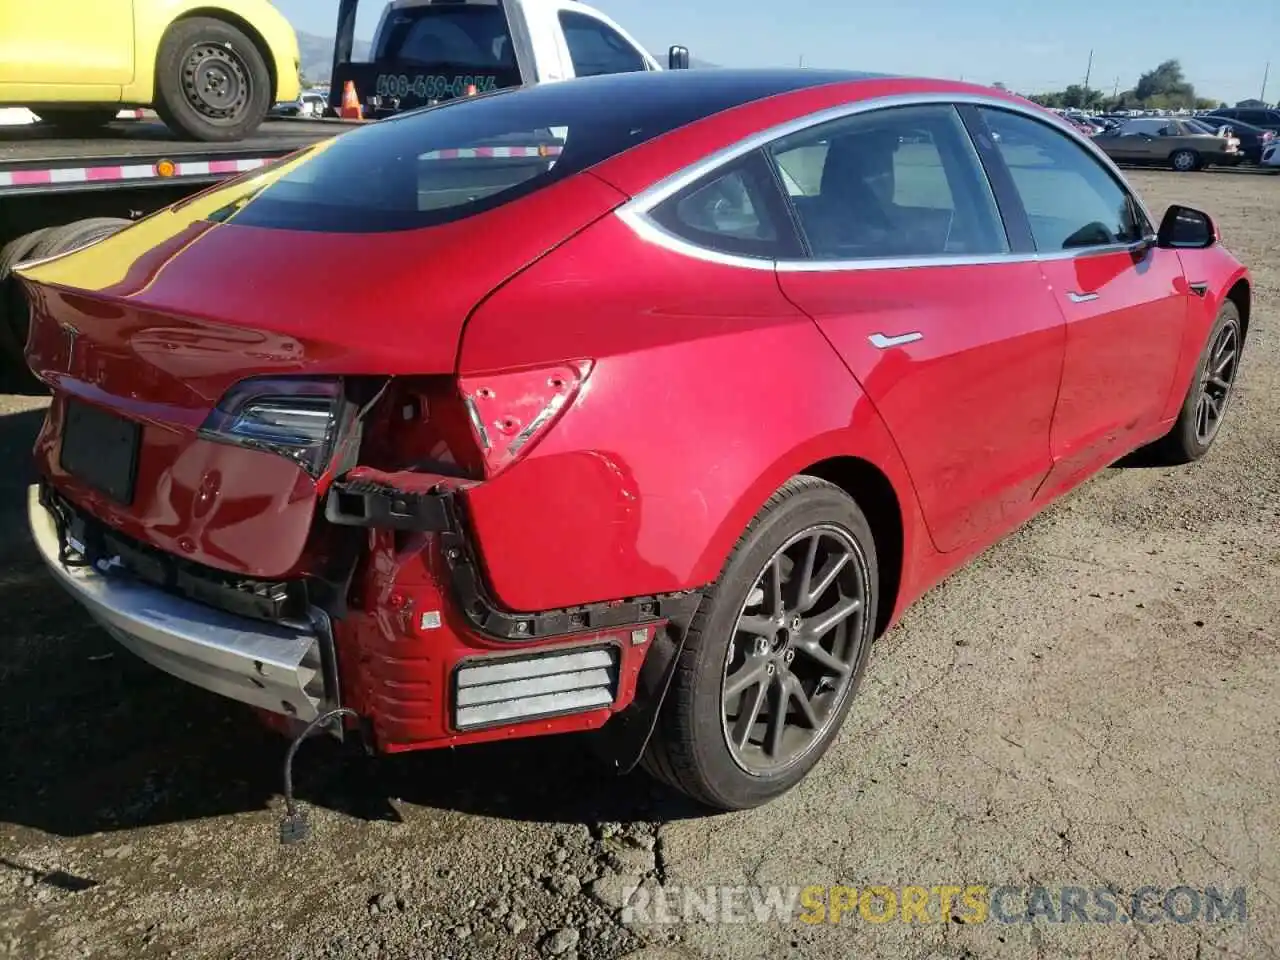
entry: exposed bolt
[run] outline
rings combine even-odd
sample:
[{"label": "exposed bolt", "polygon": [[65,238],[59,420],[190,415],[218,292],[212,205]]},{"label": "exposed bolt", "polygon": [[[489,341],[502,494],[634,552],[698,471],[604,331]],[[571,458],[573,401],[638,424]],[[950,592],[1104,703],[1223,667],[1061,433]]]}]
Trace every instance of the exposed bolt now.
[{"label": "exposed bolt", "polygon": [[784,655],[784,659],[785,663],[790,664],[794,659],[795,655],[795,651],[789,648]]},{"label": "exposed bolt", "polygon": [[515,624],[515,632],[518,634],[524,634],[528,632],[528,623],[521,621]]},{"label": "exposed bolt", "polygon": [[766,665],[766,674],[772,676],[775,672],[775,665],[771,662]]},{"label": "exposed bolt", "polygon": [[768,652],[769,646],[767,639],[763,638],[757,638],[755,645],[755,652],[759,655],[763,655]]},{"label": "exposed bolt", "polygon": [[460,551],[456,548],[451,548],[447,551],[446,555],[448,559],[456,561],[460,556]]},{"label": "exposed bolt", "polygon": [[801,617],[797,615],[791,621],[790,629],[794,632],[799,632],[803,626],[803,621]]}]

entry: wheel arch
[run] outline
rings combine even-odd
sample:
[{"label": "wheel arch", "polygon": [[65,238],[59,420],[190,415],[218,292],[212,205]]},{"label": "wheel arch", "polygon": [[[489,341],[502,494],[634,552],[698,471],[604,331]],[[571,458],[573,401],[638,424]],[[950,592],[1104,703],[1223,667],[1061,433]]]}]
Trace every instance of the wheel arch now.
[{"label": "wheel arch", "polygon": [[1242,276],[1236,279],[1225,294],[1225,299],[1232,301],[1239,311],[1241,323],[1241,349],[1246,344],[1251,311],[1252,297],[1251,285],[1247,277]]},{"label": "wheel arch", "polygon": [[896,490],[887,475],[869,460],[854,456],[836,456],[811,464],[798,472],[802,475],[813,476],[831,483],[840,488],[859,504],[870,526],[875,542],[880,594],[875,632],[878,637],[887,629],[897,604],[901,588],[904,563],[904,524],[902,507]]},{"label": "wheel arch", "polygon": [[177,25],[195,18],[206,18],[220,21],[244,33],[256,49],[266,65],[270,80],[271,104],[276,103],[280,90],[280,66],[276,61],[275,52],[259,29],[250,21],[226,8],[214,6],[197,6],[183,11],[166,25],[155,47],[153,97],[158,96],[160,69],[159,59],[166,38]]}]

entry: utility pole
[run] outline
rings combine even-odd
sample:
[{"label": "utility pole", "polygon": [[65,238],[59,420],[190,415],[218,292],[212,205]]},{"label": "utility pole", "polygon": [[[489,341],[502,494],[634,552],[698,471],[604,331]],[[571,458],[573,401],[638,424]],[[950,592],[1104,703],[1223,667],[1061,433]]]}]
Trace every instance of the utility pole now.
[{"label": "utility pole", "polygon": [[1116,99],[1118,96],[1118,90],[1120,83],[1120,78],[1117,76],[1114,83],[1113,92],[1113,99]]},{"label": "utility pole", "polygon": [[1266,102],[1266,92],[1269,76],[1269,61],[1265,65],[1260,98],[1265,105]]},{"label": "utility pole", "polygon": [[799,55],[798,66],[803,69],[804,63],[804,57],[803,53]]},{"label": "utility pole", "polygon": [[1089,89],[1089,85],[1091,76],[1093,53],[1092,48],[1089,53],[1088,62],[1084,82],[1084,89],[1087,96]]}]

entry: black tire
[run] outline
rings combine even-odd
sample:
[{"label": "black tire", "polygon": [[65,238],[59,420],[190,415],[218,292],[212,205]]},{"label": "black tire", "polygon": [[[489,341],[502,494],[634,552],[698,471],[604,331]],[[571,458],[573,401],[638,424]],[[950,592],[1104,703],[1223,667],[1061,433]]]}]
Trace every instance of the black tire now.
[{"label": "black tire", "polygon": [[1171,154],[1169,160],[1171,168],[1177,172],[1191,172],[1200,170],[1204,164],[1196,151],[1188,149],[1181,149]]},{"label": "black tire", "polygon": [[25,295],[11,272],[14,265],[30,258],[30,254],[48,232],[48,227],[14,238],[0,250],[0,350],[6,361],[20,370],[25,370],[24,356],[28,311]]},{"label": "black tire", "polygon": [[[1243,329],[1238,308],[1232,300],[1225,300],[1206,341],[1200,360],[1177,419],[1169,433],[1148,447],[1146,452],[1151,460],[1164,465],[1179,465],[1193,462],[1203,457],[1210,449],[1229,408],[1244,342]],[[1210,366],[1217,348],[1225,335],[1224,331],[1234,332],[1235,342],[1233,364],[1226,379],[1227,387],[1220,402],[1220,412],[1211,433],[1206,438],[1200,428],[1201,398],[1209,386]]]},{"label": "black tire", "polygon": [[[641,764],[651,775],[709,807],[723,810],[744,809],[764,804],[791,789],[817,764],[837,734],[856,693],[869,656],[875,627],[878,580],[874,539],[863,514],[853,499],[831,483],[803,475],[790,480],[771,497],[737,543],[719,579],[706,593],[695,615],[656,726]],[[723,686],[740,615],[770,558],[796,536],[815,527],[838,528],[856,545],[851,564],[864,586],[864,603],[856,626],[850,625],[846,645],[857,644],[847,656],[850,676],[809,743],[790,765],[769,776],[747,771],[730,750],[723,704]]]},{"label": "black tire", "polygon": [[274,97],[270,72],[262,54],[245,34],[226,22],[206,17],[192,17],[178,21],[169,28],[161,44],[157,60],[155,108],[162,120],[175,132],[192,139],[209,142],[242,140],[258,127],[267,114]]},{"label": "black tire", "polygon": [[45,228],[23,236],[7,245],[0,253],[0,310],[3,314],[5,338],[5,352],[22,364],[30,319],[29,306],[22,288],[10,275],[13,265],[24,260],[36,260],[77,249],[127,226],[130,221],[114,218],[91,218],[56,227]]},{"label": "black tire", "polygon": [[118,109],[115,105],[110,108],[88,108],[84,109],[68,108],[53,108],[36,111],[41,121],[51,125],[66,133],[92,134],[116,119]]}]

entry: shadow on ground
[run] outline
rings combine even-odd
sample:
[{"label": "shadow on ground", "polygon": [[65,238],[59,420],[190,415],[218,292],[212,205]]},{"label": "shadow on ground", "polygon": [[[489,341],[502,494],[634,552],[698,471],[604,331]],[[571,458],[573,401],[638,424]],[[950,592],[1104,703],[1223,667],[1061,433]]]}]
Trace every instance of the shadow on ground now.
[{"label": "shadow on ground", "polygon": [[[281,766],[288,742],[263,728],[248,709],[170,678],[124,651],[60,591],[37,557],[26,530],[26,488],[33,478],[29,451],[43,418],[43,410],[0,417],[0,565],[0,730],[0,822],[66,836],[191,820],[276,806],[282,783]],[[701,811],[654,787],[641,773],[618,778],[592,757],[581,737],[565,736],[372,760],[325,738],[303,745],[294,768],[299,798],[364,819],[395,817],[389,797],[411,804],[514,819],[581,823],[697,816]]]}]

